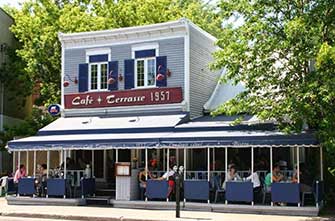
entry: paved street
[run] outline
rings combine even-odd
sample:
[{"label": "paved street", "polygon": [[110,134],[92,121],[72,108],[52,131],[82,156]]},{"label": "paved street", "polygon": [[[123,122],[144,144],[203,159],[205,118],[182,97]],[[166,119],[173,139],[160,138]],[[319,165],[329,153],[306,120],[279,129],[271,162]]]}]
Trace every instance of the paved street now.
[{"label": "paved street", "polygon": [[[28,218],[12,217],[1,217],[0,215],[0,221],[40,221],[42,220],[39,218]],[[43,219],[42,221],[60,221],[60,219]]]},{"label": "paved street", "polygon": [[[122,209],[107,207],[90,207],[78,206],[74,207],[68,206],[21,206],[7,205],[5,198],[0,198],[0,214],[3,215],[0,220],[20,220],[24,221],[37,220],[41,220],[46,221],[54,219],[60,220],[64,219],[69,220],[107,220],[130,220],[134,221],[139,220],[143,221],[146,220],[183,220],[188,221],[192,220],[225,221],[240,221],[244,220],[251,221],[306,221],[304,220],[313,221],[317,221],[321,219],[317,218],[288,216],[251,215],[247,214],[212,213],[212,212],[181,211],[182,219],[175,219],[175,212],[167,210],[149,210],[127,209]],[[28,219],[22,218],[2,217],[8,215],[22,217],[28,216],[31,217],[39,217],[39,219]],[[49,219],[41,219],[43,218],[51,218]]]}]

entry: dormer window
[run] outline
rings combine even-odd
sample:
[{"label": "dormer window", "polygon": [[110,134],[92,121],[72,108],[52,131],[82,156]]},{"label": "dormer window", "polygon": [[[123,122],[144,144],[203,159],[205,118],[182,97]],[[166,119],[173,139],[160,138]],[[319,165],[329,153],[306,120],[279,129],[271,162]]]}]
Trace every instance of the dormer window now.
[{"label": "dormer window", "polygon": [[156,86],[156,58],[154,57],[151,57],[147,58],[143,58],[135,59],[135,66],[136,64],[135,71],[135,77],[136,87],[152,87]]},{"label": "dormer window", "polygon": [[[99,48],[95,49],[86,49],[86,64],[79,64],[79,92],[91,91],[95,91],[116,90],[117,88],[117,79],[116,77],[118,72],[117,61],[111,61],[111,48]],[[116,79],[111,84],[107,83],[109,78]]]},{"label": "dormer window", "polygon": [[107,83],[108,77],[108,63],[106,62],[101,62],[99,63],[90,63],[89,66],[89,89],[92,90],[107,90],[108,87]]},{"label": "dormer window", "polygon": [[156,58],[159,54],[159,47],[158,43],[146,43],[144,44],[140,44],[132,46],[132,57],[134,60],[134,88],[156,87],[156,76],[157,72],[156,63]]}]

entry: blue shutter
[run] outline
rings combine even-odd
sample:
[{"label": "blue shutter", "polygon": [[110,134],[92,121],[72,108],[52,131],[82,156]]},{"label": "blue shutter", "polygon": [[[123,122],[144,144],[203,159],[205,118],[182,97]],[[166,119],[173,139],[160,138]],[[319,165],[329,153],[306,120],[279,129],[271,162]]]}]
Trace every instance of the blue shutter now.
[{"label": "blue shutter", "polygon": [[118,61],[113,61],[109,62],[108,78],[114,78],[115,80],[116,81],[112,84],[108,84],[108,90],[117,90],[118,88]]},{"label": "blue shutter", "polygon": [[125,78],[125,89],[129,89],[134,88],[134,59],[128,59],[124,61]]},{"label": "blue shutter", "polygon": [[167,68],[167,57],[165,56],[158,56],[160,57],[156,57],[156,77],[159,73],[160,74],[164,75],[164,79],[160,81],[159,82],[156,78],[156,86],[159,87],[166,87],[167,85],[167,74],[166,76]]},{"label": "blue shutter", "polygon": [[79,64],[79,74],[78,91],[80,92],[84,92],[88,91],[88,64],[86,63],[84,64]]}]

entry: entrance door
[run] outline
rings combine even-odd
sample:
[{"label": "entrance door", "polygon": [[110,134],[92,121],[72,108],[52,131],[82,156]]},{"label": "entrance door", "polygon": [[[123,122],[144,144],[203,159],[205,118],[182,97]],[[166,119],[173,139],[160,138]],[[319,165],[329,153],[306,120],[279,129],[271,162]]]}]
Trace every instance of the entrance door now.
[{"label": "entrance door", "polygon": [[104,150],[94,150],[94,175],[97,180],[105,181],[104,172]]},{"label": "entrance door", "polygon": [[109,187],[114,188],[115,186],[115,160],[116,162],[115,150],[106,150],[106,154],[105,159],[106,159],[105,166],[105,172],[106,182],[107,182]]}]

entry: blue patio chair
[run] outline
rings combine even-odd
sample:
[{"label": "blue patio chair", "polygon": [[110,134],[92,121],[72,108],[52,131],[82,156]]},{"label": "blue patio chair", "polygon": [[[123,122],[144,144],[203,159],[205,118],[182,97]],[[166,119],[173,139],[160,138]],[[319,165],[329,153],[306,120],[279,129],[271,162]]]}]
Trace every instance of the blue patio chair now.
[{"label": "blue patio chair", "polygon": [[215,194],[214,203],[216,203],[219,195],[222,194],[224,195],[225,191],[220,184],[220,176],[216,175],[218,176],[214,176],[213,179],[214,186],[215,190]]},{"label": "blue patio chair", "polygon": [[81,178],[80,184],[81,188],[81,197],[83,198],[88,195],[89,196],[95,196],[96,187],[95,178]]},{"label": "blue patio chair", "polygon": [[8,178],[7,181],[6,191],[6,195],[13,194],[17,194],[17,189],[15,185],[14,180],[13,178]]},{"label": "blue patio chair", "polygon": [[18,187],[18,196],[21,195],[30,195],[34,196],[36,192],[35,185],[35,178],[28,178],[24,177],[19,180]]},{"label": "blue patio chair", "polygon": [[184,199],[189,200],[209,200],[209,196],[210,188],[209,182],[206,180],[185,180],[184,183]]},{"label": "blue patio chair", "polygon": [[46,197],[53,196],[63,196],[65,199],[66,195],[66,179],[60,178],[50,178],[46,180],[47,184],[47,193]]}]

